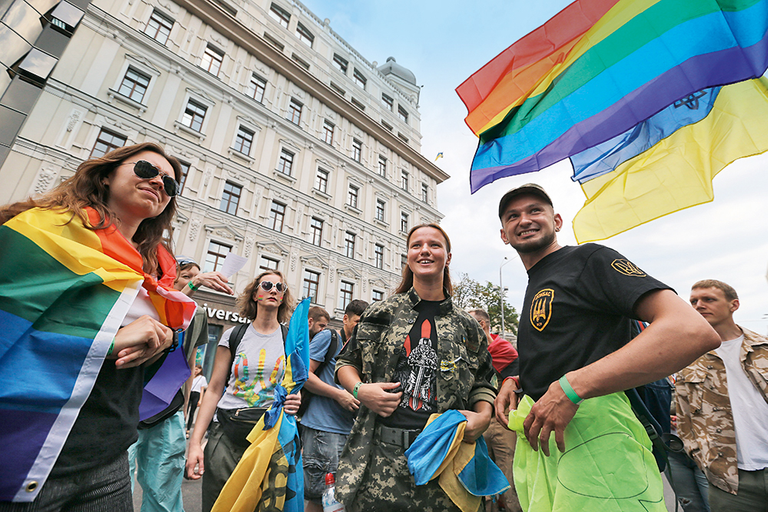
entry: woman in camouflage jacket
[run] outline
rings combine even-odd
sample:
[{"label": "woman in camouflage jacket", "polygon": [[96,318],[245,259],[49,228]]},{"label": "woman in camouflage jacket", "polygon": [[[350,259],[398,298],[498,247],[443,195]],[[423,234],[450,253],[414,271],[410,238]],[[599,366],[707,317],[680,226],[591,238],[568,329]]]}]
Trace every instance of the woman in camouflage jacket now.
[{"label": "woman in camouflage jacket", "polygon": [[[371,305],[364,313],[355,333],[337,359],[336,380],[361,401],[360,411],[339,462],[335,496],[351,511],[375,511],[418,510],[422,512],[459,510],[434,480],[418,488],[408,470],[404,452],[419,430],[400,428],[399,420],[413,426],[413,410],[402,413],[408,404],[420,406],[418,389],[425,389],[422,375],[427,374],[433,384],[434,397],[426,393],[431,404],[426,411],[441,413],[451,409],[460,410],[468,419],[464,440],[470,442],[481,436],[491,420],[495,392],[490,382],[493,372],[485,336],[478,323],[464,311],[454,306],[450,298],[452,289],[448,267],[450,260],[450,240],[437,224],[415,226],[409,233],[407,263],[403,271],[403,280],[393,296]],[[431,303],[434,310],[433,323],[437,336],[422,333],[418,347],[423,347],[432,354],[427,363],[412,369],[410,375],[418,374],[418,379],[403,379],[406,354],[415,354],[418,348],[408,340],[414,338],[414,324],[429,327],[424,319],[423,306]],[[399,415],[390,417],[396,410]]]}]

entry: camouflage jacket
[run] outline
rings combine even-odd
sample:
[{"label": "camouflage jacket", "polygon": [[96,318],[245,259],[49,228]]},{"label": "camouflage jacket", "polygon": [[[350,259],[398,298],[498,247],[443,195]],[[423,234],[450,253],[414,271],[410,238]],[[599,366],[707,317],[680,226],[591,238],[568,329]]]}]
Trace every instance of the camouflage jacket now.
[{"label": "camouflage jacket", "polygon": [[[451,409],[470,409],[478,400],[493,403],[496,393],[490,382],[494,373],[485,335],[479,325],[469,314],[453,305],[449,297],[441,303],[435,321],[438,337],[437,348],[439,369],[436,384],[436,400],[439,414]],[[383,301],[373,303],[363,314],[356,331],[357,349],[343,351],[337,358],[336,373],[342,366],[355,366],[364,382],[392,382],[400,350],[419,313],[413,308],[421,300],[413,288],[409,292],[394,295]],[[368,465],[377,415],[361,404],[358,415],[339,462],[336,484],[336,497],[344,504],[352,503]]]},{"label": "camouflage jacket", "polygon": [[[737,456],[734,423],[728,392],[725,365],[715,351],[710,351],[679,372],[676,384],[676,402],[678,421],[678,435],[683,440],[686,450],[705,473],[710,483],[731,494],[737,494],[738,484]],[[741,364],[749,379],[762,394],[768,403],[768,338],[743,328],[744,338],[740,353]]]}]

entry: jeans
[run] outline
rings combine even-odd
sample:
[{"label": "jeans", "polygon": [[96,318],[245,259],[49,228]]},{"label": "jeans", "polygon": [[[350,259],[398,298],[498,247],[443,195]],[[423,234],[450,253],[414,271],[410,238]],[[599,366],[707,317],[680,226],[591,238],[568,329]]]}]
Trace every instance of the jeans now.
[{"label": "jeans", "polygon": [[692,459],[684,453],[669,451],[668,456],[668,466],[665,472],[669,481],[684,512],[710,512],[708,501],[708,483],[705,475]]},{"label": "jeans", "polygon": [[713,485],[709,485],[709,500],[713,512],[768,512],[768,468],[756,471],[738,470],[739,479],[737,495],[733,495],[720,489]]},{"label": "jeans", "polygon": [[303,448],[302,456],[304,468],[304,498],[309,501],[320,502],[325,488],[325,477],[327,473],[336,473],[340,456],[348,436],[341,434],[317,430],[300,425],[301,440]]}]

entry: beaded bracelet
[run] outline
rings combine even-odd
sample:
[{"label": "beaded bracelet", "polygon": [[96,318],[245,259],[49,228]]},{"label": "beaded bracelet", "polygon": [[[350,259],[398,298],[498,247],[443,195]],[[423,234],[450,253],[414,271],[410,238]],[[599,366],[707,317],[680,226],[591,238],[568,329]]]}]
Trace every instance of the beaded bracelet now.
[{"label": "beaded bracelet", "polygon": [[584,399],[579,397],[568,381],[564,374],[559,380],[561,386],[566,395],[575,405],[579,405]]}]

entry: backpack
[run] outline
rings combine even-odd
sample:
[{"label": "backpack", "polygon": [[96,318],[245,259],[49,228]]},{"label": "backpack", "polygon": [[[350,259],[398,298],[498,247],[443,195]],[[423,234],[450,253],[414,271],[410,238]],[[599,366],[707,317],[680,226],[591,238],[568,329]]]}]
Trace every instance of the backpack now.
[{"label": "backpack", "polygon": [[[338,333],[333,329],[325,329],[331,331],[331,341],[324,360],[316,369],[314,373],[319,374],[322,369],[327,365],[336,354],[338,347]],[[305,387],[302,390],[301,404],[296,416],[301,417],[306,411],[312,398],[315,394],[310,391]]]}]

